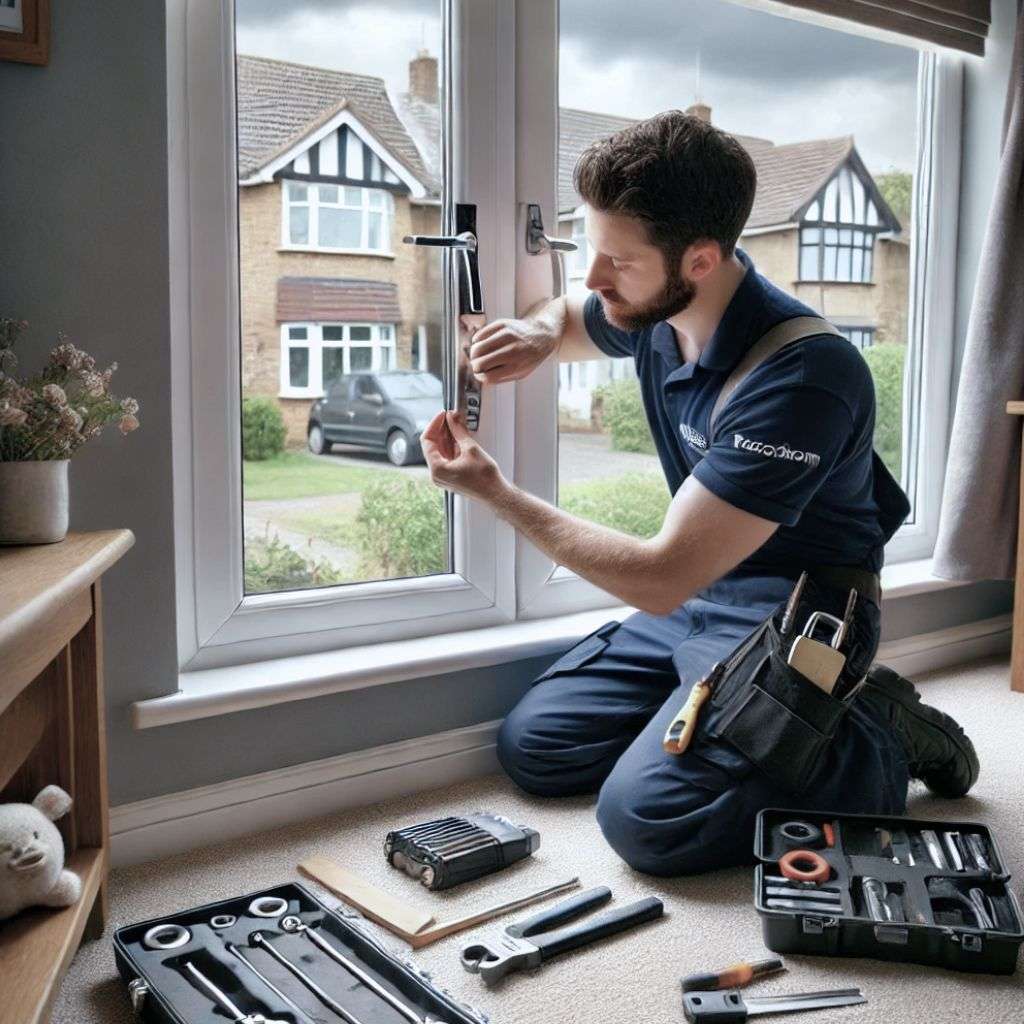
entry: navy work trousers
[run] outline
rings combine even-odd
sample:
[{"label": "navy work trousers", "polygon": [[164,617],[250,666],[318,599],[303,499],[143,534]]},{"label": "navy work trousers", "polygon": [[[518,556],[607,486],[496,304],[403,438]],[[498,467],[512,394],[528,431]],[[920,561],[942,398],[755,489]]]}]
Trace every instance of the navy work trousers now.
[{"label": "navy work trousers", "polygon": [[[498,757],[508,774],[524,791],[551,796],[598,792],[597,820],[610,846],[635,869],[659,876],[674,876],[752,862],[755,818],[760,808],[777,807],[853,813],[904,814],[908,780],[906,757],[894,732],[854,699],[830,748],[828,760],[809,789],[797,795],[778,787],[732,745],[704,734],[713,707],[707,703],[690,748],[679,757],[662,751],[662,736],[695,683],[788,597],[794,582],[777,577],[725,577],[665,617],[636,613],[620,624],[611,623],[577,645],[545,671],[504,721],[498,737]],[[877,631],[878,609],[870,605]]]}]

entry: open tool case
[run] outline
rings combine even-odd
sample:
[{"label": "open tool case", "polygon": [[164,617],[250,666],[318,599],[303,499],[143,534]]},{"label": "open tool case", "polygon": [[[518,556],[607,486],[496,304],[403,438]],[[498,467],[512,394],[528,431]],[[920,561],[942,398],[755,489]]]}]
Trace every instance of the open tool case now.
[{"label": "open tool case", "polygon": [[[1013,974],[1024,935],[1020,908],[1009,886],[1009,873],[993,836],[984,825],[968,822],[932,821],[902,817],[820,814],[804,811],[768,809],[759,812],[755,838],[755,907],[761,915],[766,945],[775,952],[862,957],[920,963],[971,972]],[[828,862],[829,880],[818,883],[782,879],[779,860],[794,849],[808,849]],[[990,922],[981,928],[974,900],[979,900]],[[941,857],[934,856],[922,834],[938,841]],[[800,826],[809,826],[810,842],[789,836],[800,834]],[[800,909],[778,905],[779,901],[801,903]],[[979,868],[972,846],[989,869]],[[959,843],[946,838],[946,833],[958,833]],[[936,866],[935,859],[946,862],[944,869]],[[964,868],[958,871],[955,859],[959,858]]]},{"label": "open tool case", "polygon": [[[346,1019],[326,1006],[294,975],[249,937],[260,930],[273,946],[299,967],[325,992],[362,1024],[408,1024],[409,1018],[333,960],[303,933],[286,933],[281,924],[288,915],[296,917],[350,959],[420,1018],[431,1018],[451,1024],[484,1024],[485,1018],[432,984],[428,977],[390,953],[366,931],[361,917],[346,910],[331,911],[300,884],[287,884],[118,929],[114,936],[115,958],[139,1018],[149,1024],[224,1024],[234,1018],[189,975],[184,965],[189,962],[218,987],[245,1015],[259,1015],[288,1024],[335,1024]],[[190,940],[172,949],[152,950],[143,943],[145,935],[158,926],[183,926]],[[279,916],[257,917],[249,911],[255,900],[279,897],[287,902],[287,910]],[[265,984],[228,947],[235,946],[277,991]],[[235,922],[224,927],[216,926],[233,916]]]}]

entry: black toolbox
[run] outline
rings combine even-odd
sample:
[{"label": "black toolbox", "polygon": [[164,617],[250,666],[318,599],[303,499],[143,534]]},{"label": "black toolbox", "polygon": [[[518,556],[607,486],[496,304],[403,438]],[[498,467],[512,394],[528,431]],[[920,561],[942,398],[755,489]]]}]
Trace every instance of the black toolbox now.
[{"label": "black toolbox", "polygon": [[[259,1015],[288,1024],[334,1024],[347,1019],[331,1009],[250,936],[262,931],[274,949],[299,966],[326,994],[362,1024],[407,1024],[410,1019],[328,955],[303,932],[288,932],[281,924],[288,917],[295,917],[421,1018],[430,1017],[452,1024],[484,1024],[486,1017],[434,985],[427,976],[386,949],[369,933],[361,916],[345,909],[330,910],[300,884],[290,883],[117,929],[114,935],[115,959],[139,1019],[150,1024],[221,1024],[233,1018],[185,967],[186,963],[215,985],[244,1015]],[[149,933],[151,940],[169,948],[150,949],[144,941]],[[287,905],[283,913],[275,913],[275,903]],[[232,949],[239,951],[252,966],[245,965]]]},{"label": "black toolbox", "polygon": [[[1024,937],[1020,907],[1008,884],[1010,876],[995,840],[986,826],[971,822],[765,809],[759,812],[755,836],[755,906],[761,916],[766,947],[780,953],[859,957],[920,963],[964,971],[1013,974]],[[809,850],[828,864],[828,882],[795,881],[783,875],[779,860],[796,850]],[[795,870],[813,874],[815,860],[794,853]]]}]

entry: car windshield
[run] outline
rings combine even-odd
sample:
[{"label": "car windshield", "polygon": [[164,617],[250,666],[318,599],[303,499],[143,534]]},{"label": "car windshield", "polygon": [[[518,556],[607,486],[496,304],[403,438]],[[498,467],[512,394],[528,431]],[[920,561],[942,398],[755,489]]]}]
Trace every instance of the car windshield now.
[{"label": "car windshield", "polygon": [[389,397],[394,400],[429,398],[442,399],[442,381],[431,373],[409,373],[381,378]]}]

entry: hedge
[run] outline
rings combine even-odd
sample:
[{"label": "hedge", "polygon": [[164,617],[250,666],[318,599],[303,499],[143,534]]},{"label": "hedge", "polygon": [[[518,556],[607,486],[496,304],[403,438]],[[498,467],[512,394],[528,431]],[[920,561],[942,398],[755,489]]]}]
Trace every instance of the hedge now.
[{"label": "hedge", "polygon": [[876,423],[874,441],[876,450],[896,479],[900,479],[902,468],[902,433],[903,383],[906,346],[886,343],[872,346],[864,350],[863,354],[873,377],[876,396]]},{"label": "hedge", "polygon": [[417,576],[445,572],[447,567],[444,492],[428,481],[414,480],[380,479],[370,484],[363,492],[361,506],[356,518],[356,536],[361,558],[361,572],[368,578],[386,579]]},{"label": "hedge", "polygon": [[612,437],[612,450],[655,454],[655,447],[645,415],[638,381],[633,378],[611,382],[595,389],[594,396],[601,402],[603,427]]},{"label": "hedge", "polygon": [[327,562],[304,559],[301,555],[274,535],[254,538],[247,537],[245,541],[244,576],[244,593],[263,593],[331,586],[349,582],[341,573]]},{"label": "hedge", "polygon": [[243,459],[257,461],[265,460],[283,452],[286,432],[282,414],[277,402],[270,398],[258,397],[251,397],[242,399],[242,451]]}]

